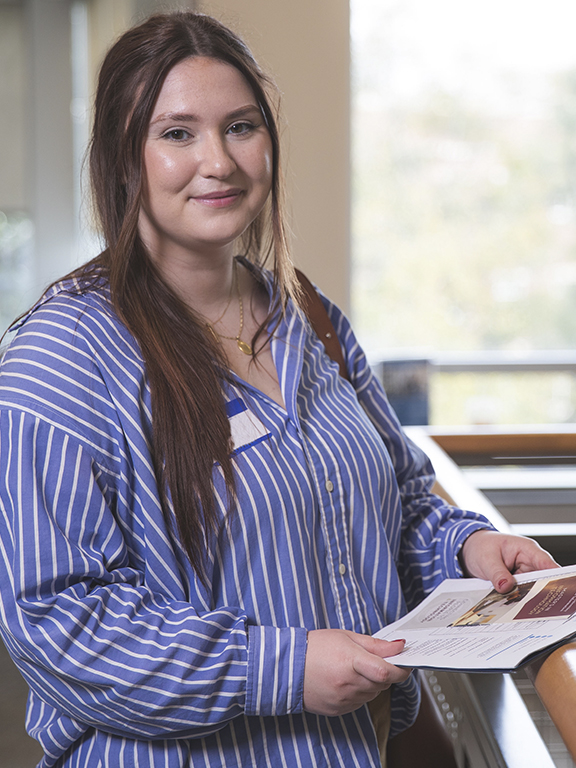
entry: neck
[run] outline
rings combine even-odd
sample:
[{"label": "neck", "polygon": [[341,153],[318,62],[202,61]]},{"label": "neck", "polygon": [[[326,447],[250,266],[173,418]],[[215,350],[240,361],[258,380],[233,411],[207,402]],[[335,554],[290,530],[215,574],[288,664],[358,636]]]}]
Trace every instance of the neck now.
[{"label": "neck", "polygon": [[230,294],[233,277],[233,260],[235,249],[235,242],[204,244],[196,249],[177,242],[164,239],[155,231],[146,215],[141,211],[139,222],[140,236],[151,258],[165,281],[178,296],[194,311],[204,316],[216,317]]},{"label": "neck", "polygon": [[223,257],[208,259],[198,262],[186,262],[167,265],[156,262],[163,277],[178,296],[196,313],[210,321],[215,319],[221,315],[234,290],[234,259],[231,253]]}]

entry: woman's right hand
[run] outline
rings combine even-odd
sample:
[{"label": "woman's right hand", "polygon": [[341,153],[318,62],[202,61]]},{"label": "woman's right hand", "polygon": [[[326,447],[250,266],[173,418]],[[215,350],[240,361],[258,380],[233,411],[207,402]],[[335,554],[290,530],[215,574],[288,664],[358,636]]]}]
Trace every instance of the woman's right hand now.
[{"label": "woman's right hand", "polygon": [[304,709],[312,713],[330,716],[341,715],[353,711],[377,696],[379,692],[407,679],[412,670],[396,667],[384,659],[402,652],[405,643],[402,639],[390,642],[345,630],[335,629],[322,629],[309,631],[304,676]]}]

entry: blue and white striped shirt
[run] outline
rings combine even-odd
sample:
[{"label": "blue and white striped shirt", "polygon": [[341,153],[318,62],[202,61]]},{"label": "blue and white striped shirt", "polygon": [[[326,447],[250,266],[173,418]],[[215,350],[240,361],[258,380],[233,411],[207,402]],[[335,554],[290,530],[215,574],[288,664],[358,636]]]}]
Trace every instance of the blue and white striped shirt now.
[{"label": "blue and white striped shirt", "polygon": [[[370,634],[396,618],[444,578],[460,575],[456,555],[466,536],[487,524],[482,518],[451,508],[429,492],[434,478],[427,458],[406,439],[346,320],[336,307],[325,300],[342,345],[352,383],[343,380],[302,314],[290,306],[270,346],[287,409],[241,381],[226,386],[238,497],[230,510],[220,468],[213,469],[221,527],[209,553],[209,589],[197,579],[178,540],[163,518],[150,453],[151,416],[150,393],[139,347],[112,310],[106,283],[89,288],[70,281],[52,288],[21,324],[0,368],[0,627],[5,644],[31,689],[26,726],[46,752],[41,765],[83,768],[174,768],[186,766],[357,766],[379,766],[378,749],[367,706],[343,717],[322,717],[303,712],[303,681],[307,630],[332,626]],[[413,718],[419,694],[412,678],[392,691],[392,731],[402,730]],[[271,292],[270,274],[260,276]]]}]

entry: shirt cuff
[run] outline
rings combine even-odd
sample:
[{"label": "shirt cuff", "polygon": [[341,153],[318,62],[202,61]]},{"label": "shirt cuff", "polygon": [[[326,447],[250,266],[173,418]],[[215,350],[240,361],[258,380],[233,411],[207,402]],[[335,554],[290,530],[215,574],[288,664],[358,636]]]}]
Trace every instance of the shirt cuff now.
[{"label": "shirt cuff", "polygon": [[466,523],[459,525],[453,539],[450,543],[453,552],[453,556],[447,558],[445,578],[464,578],[464,573],[460,563],[460,553],[464,543],[469,536],[479,530],[496,530],[488,521],[470,521]]},{"label": "shirt cuff", "polygon": [[248,626],[248,659],[245,714],[258,716],[281,715],[301,712],[303,708],[304,669],[307,643],[307,630],[303,628],[281,628],[265,626]]}]

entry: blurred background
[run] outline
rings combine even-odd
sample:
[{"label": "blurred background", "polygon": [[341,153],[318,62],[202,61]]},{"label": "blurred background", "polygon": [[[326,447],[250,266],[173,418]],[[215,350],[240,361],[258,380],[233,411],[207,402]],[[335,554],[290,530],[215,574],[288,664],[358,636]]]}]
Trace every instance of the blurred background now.
[{"label": "blurred background", "polygon": [[558,423],[574,421],[574,350],[576,337],[576,51],[572,33],[576,20],[576,6],[569,0],[433,0],[352,0],[352,169],[353,173],[352,236],[353,316],[361,338],[374,357],[414,357],[430,360],[430,421],[435,424]]},{"label": "blurred background", "polygon": [[571,33],[576,23],[576,7],[571,0],[348,0],[225,0],[181,3],[149,0],[0,0],[0,330],[32,303],[46,284],[96,253],[101,244],[91,224],[82,165],[90,128],[90,106],[99,61],[112,40],[133,22],[155,10],[190,6],[216,15],[243,35],[280,87],[286,119],[284,134],[296,262],[349,313],[372,363],[380,368],[403,422],[460,425],[573,423],[576,409],[576,52]]},{"label": "blurred background", "polygon": [[[282,129],[295,262],[350,316],[358,336],[404,423],[472,435],[509,430],[536,434],[534,453],[542,454],[542,433],[573,437],[576,417],[576,44],[576,4],[571,0],[188,0],[0,0],[0,333],[39,296],[46,285],[96,254],[102,245],[91,220],[84,162],[96,74],[103,54],[119,33],[151,12],[187,7],[213,14],[240,33],[279,86],[285,118]],[[552,506],[559,520],[552,537],[563,542],[567,563],[576,558],[574,447],[558,449],[556,441],[548,452],[556,466],[546,473],[555,495],[527,496],[526,484],[542,490],[543,480],[527,471],[502,480],[487,472],[473,482],[500,504],[519,531],[548,542]],[[38,746],[24,734],[25,687],[0,644],[0,768],[26,768],[39,760]],[[517,444],[497,460],[508,467],[522,451]],[[496,459],[476,456],[480,444],[475,442],[469,464],[495,463]],[[516,489],[502,502],[504,481]]]}]

